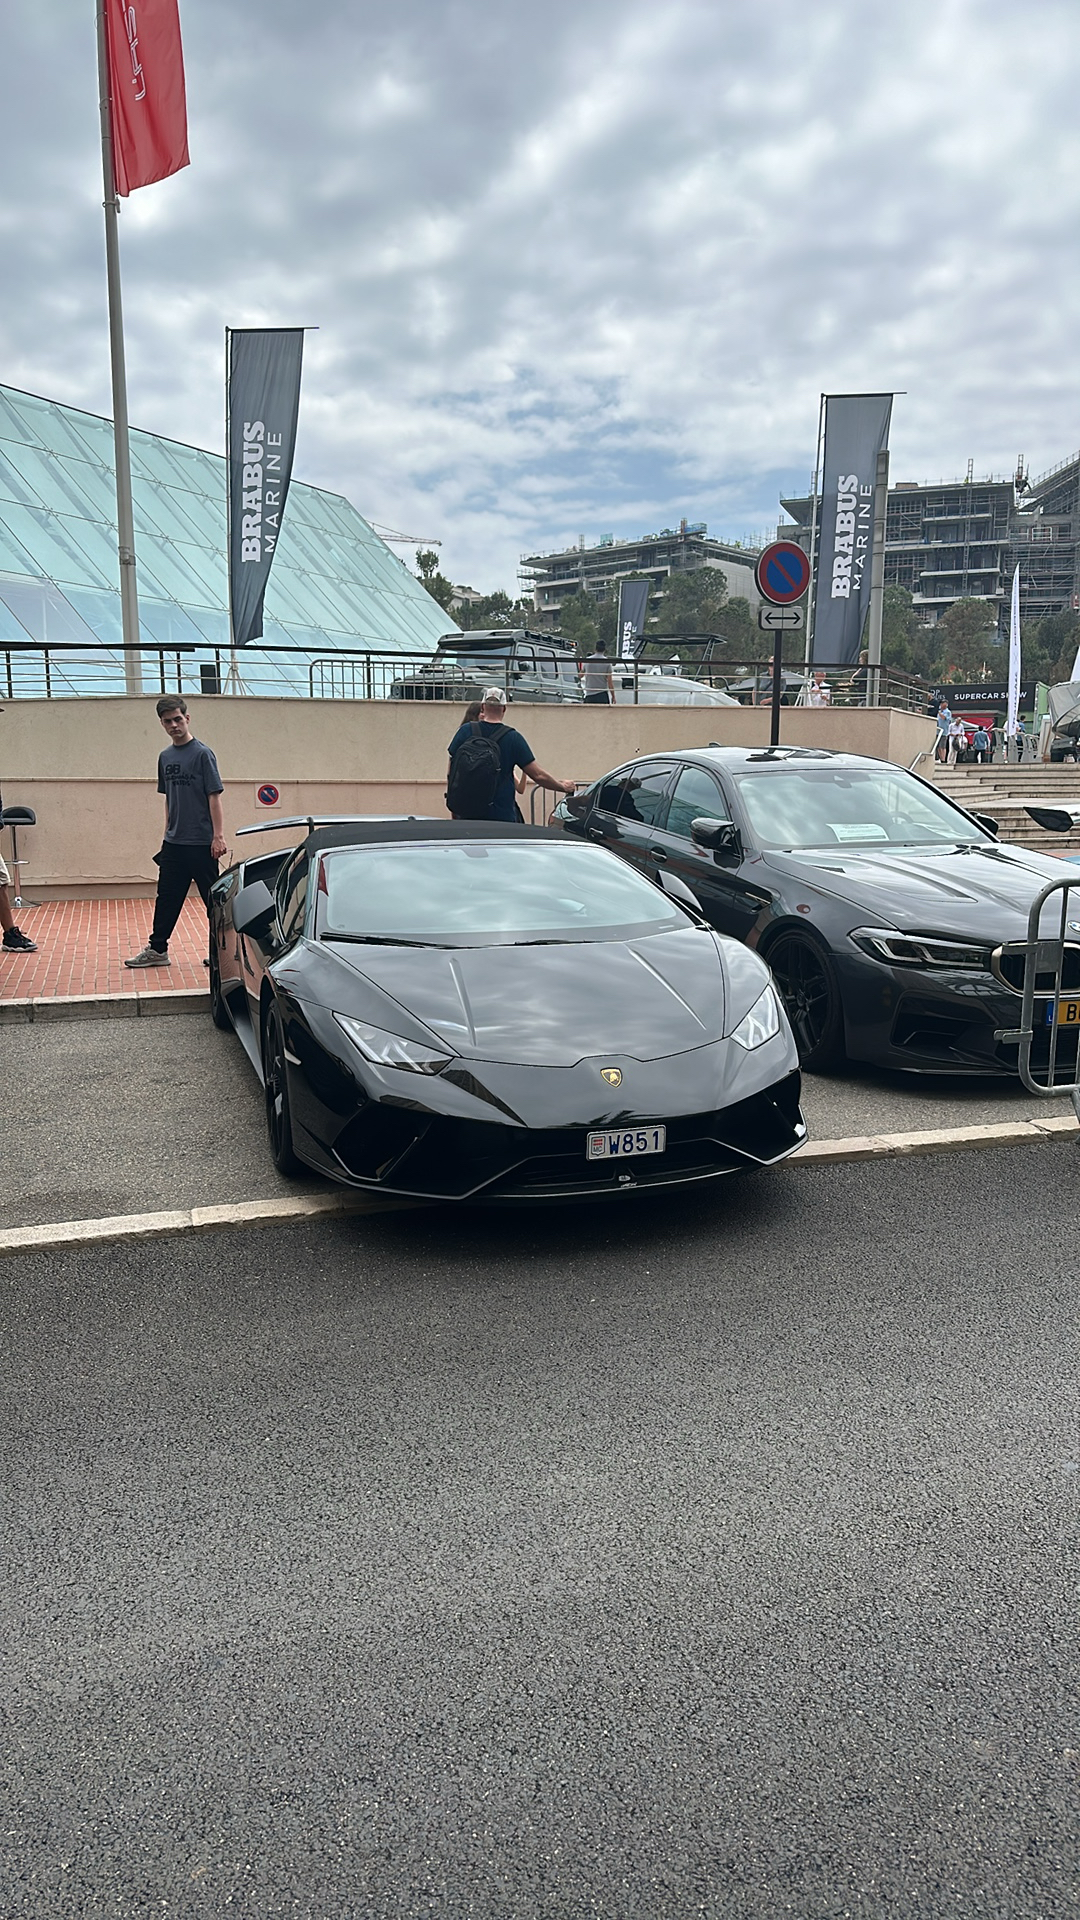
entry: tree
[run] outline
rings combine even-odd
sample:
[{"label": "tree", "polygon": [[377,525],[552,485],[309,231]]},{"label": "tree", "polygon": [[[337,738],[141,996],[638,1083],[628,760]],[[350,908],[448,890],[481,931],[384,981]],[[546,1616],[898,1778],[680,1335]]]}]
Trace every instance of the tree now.
[{"label": "tree", "polygon": [[684,635],[717,632],[721,613],[727,599],[727,579],[720,569],[707,567],[689,571],[670,574],[665,581],[660,602],[650,624],[665,634]]},{"label": "tree", "polygon": [[910,592],[896,585],[886,584],[883,591],[882,622],[882,664],[911,674],[923,672],[928,664],[926,636],[920,626]]},{"label": "tree", "polygon": [[522,612],[522,602],[514,603],[504,591],[498,590],[474,602],[463,604],[455,609],[455,618],[464,630],[484,630],[525,624]]},{"label": "tree", "polygon": [[453,584],[438,571],[439,559],[438,553],[433,550],[417,550],[416,559],[418,575],[425,589],[442,608],[449,613],[454,591]]},{"label": "tree", "polygon": [[1069,680],[1080,642],[1080,616],[1070,612],[1063,612],[1023,625],[1021,637],[1022,674],[1025,680],[1041,680],[1053,684]]},{"label": "tree", "polygon": [[595,602],[587,592],[580,590],[564,599],[560,613],[560,627],[563,640],[583,655],[594,649],[600,636]]},{"label": "tree", "polygon": [[988,656],[997,647],[995,614],[986,601],[969,597],[956,601],[937,624],[934,636],[945,675],[963,682],[974,680],[988,665]]},{"label": "tree", "polygon": [[760,630],[756,628],[750,603],[745,597],[737,596],[725,600],[716,617],[715,630],[722,640],[720,654],[722,658],[737,661],[749,661],[755,659],[761,651]]}]

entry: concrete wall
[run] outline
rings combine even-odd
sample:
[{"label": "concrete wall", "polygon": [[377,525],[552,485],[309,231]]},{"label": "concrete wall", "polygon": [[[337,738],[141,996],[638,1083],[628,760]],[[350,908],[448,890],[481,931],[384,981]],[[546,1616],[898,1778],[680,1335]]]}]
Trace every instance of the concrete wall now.
[{"label": "concrete wall", "polygon": [[[156,756],[167,741],[149,697],[88,700],[16,700],[0,713],[0,773],[5,801],[34,806],[40,824],[20,834],[24,894],[32,899],[151,893],[156,875],[151,856],[160,844],[164,804],[156,792]],[[191,702],[193,730],[216,750],[225,784],[225,821],[231,847],[236,826],[309,811],[442,814],[447,745],[461,713],[456,705],[228,697]],[[638,753],[709,744],[767,745],[771,715],[765,708],[686,708],[519,705],[510,712],[541,765],[558,777],[585,783]],[[783,742],[860,752],[906,765],[935,739],[932,721],[886,709],[785,710],[780,724]],[[279,788],[280,800],[273,809],[259,805],[256,790],[266,782]]]}]

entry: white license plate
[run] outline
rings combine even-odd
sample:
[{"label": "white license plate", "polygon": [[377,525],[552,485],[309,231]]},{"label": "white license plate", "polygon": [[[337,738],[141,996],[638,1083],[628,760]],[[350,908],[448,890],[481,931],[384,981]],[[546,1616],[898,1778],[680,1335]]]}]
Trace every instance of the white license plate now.
[{"label": "white license plate", "polygon": [[635,1130],[591,1132],[587,1135],[587,1160],[618,1159],[665,1152],[666,1147],[666,1126],[653,1126]]}]

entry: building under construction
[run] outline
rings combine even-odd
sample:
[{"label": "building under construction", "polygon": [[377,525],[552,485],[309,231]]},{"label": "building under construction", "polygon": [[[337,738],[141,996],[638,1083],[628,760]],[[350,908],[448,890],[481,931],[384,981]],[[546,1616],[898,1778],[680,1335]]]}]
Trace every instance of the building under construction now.
[{"label": "building under construction", "polygon": [[[1080,608],[1080,452],[1035,481],[1028,480],[1022,461],[1011,479],[974,479],[970,468],[965,480],[929,485],[899,481],[889,489],[886,531],[885,580],[909,591],[923,624],[934,625],[957,600],[978,597],[993,607],[1000,628],[1007,631],[1013,570],[1019,562],[1022,616],[1025,622]],[[812,495],[780,501],[797,526],[782,523],[777,533],[810,548],[814,506]]]},{"label": "building under construction", "polygon": [[532,592],[538,627],[558,629],[565,600],[581,592],[600,597],[628,575],[650,578],[650,613],[656,613],[662,603],[665,582],[671,574],[718,567],[725,575],[729,597],[745,597],[755,607],[760,599],[754,581],[754,567],[759,549],[709,538],[705,523],[690,523],[684,519],[676,530],[670,528],[626,542],[606,535],[593,545],[587,545],[583,536],[577,547],[521,558],[520,574],[523,590]]}]

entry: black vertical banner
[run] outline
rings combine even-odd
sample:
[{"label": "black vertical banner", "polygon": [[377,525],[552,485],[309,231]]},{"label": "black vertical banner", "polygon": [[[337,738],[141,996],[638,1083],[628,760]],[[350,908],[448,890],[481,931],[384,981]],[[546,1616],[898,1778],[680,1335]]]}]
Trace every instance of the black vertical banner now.
[{"label": "black vertical banner", "polygon": [[853,664],[858,661],[870,593],[874,495],[878,454],[887,446],[893,398],[892,394],[826,395],[823,476],[815,571],[813,658],[815,664]]},{"label": "black vertical banner", "polygon": [[619,581],[617,622],[618,657],[631,658],[638,652],[644,630],[650,581],[646,580],[630,580],[624,579]]},{"label": "black vertical banner", "polygon": [[262,635],[264,594],[280,531],[291,475],[297,427],[303,342],[303,329],[228,330],[227,337],[227,449],[230,613],[233,647],[240,648]]}]

